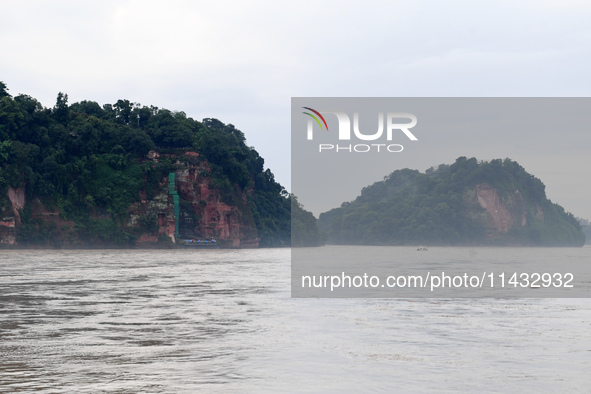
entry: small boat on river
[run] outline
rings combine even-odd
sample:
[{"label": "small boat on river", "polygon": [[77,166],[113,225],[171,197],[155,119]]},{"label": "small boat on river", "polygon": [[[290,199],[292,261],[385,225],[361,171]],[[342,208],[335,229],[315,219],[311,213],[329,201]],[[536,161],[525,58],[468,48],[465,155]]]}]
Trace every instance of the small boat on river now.
[{"label": "small boat on river", "polygon": [[186,248],[198,248],[217,249],[219,248],[216,240],[212,238],[213,239],[197,239],[191,238],[193,239],[181,239],[179,244]]}]

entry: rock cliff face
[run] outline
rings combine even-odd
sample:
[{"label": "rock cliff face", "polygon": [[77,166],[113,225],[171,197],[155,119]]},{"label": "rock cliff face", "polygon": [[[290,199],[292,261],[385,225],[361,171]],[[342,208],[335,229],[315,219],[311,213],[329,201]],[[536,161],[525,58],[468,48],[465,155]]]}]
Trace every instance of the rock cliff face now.
[{"label": "rock cliff face", "polygon": [[25,186],[17,188],[9,187],[7,195],[12,208],[9,215],[3,215],[4,217],[0,218],[0,244],[15,245],[16,243],[16,226],[21,223],[21,220],[19,210],[25,206]]},{"label": "rock cliff face", "polygon": [[19,210],[23,209],[25,205],[26,200],[25,195],[25,185],[17,188],[9,187],[8,190],[8,197],[12,205],[16,223],[21,223],[21,219],[20,217]]},{"label": "rock cliff face", "polygon": [[194,235],[199,238],[214,238],[226,246],[237,247],[257,247],[259,241],[250,208],[246,200],[246,195],[237,189],[232,191],[233,202],[223,202],[219,189],[216,189],[210,177],[206,176],[209,170],[207,166],[185,168],[176,172],[177,188],[180,197],[186,204],[181,204],[180,225],[180,231],[188,236]]},{"label": "rock cliff face", "polygon": [[[514,228],[521,228],[527,226],[528,203],[521,193],[517,190],[507,197],[503,198],[499,197],[498,191],[490,185],[484,183],[482,184],[477,184],[471,192],[467,192],[465,197],[468,201],[468,206],[478,206],[484,210],[484,215],[480,215],[480,221],[484,224],[487,231],[487,236],[491,238],[498,234],[505,234]],[[533,210],[535,218],[543,222],[544,220],[544,213],[542,207],[537,202]]]},{"label": "rock cliff face", "polygon": [[[209,166],[205,162],[198,165],[190,165],[175,172],[176,188],[181,200],[179,219],[179,234],[187,238],[214,238],[222,245],[228,247],[258,247],[259,241],[251,210],[246,198],[246,194],[235,188],[222,196],[219,188],[214,185]],[[186,153],[190,155],[196,155],[192,152]]]},{"label": "rock cliff face", "polygon": [[[259,246],[259,240],[252,212],[245,193],[238,188],[222,192],[211,175],[211,170],[206,162],[195,162],[191,164],[179,161],[176,169],[174,189],[178,193],[180,205],[178,219],[175,214],[173,197],[169,191],[168,179],[164,178],[149,199],[145,190],[140,191],[138,201],[129,207],[123,226],[135,232],[136,238],[135,246],[144,247],[167,244],[164,240],[169,239],[174,244],[180,241],[175,236],[176,225],[178,220],[179,238],[214,239],[219,246],[234,248],[255,248]],[[59,209],[47,210],[40,201],[35,199],[30,204],[32,218],[46,227],[52,229],[52,237],[58,240],[61,247],[77,246],[78,241],[71,231],[76,227],[76,222],[64,220]],[[21,222],[21,213],[26,204],[25,197],[25,187],[15,188],[9,187],[7,196],[12,206],[9,216],[5,213],[0,219],[0,245],[18,245],[17,233]],[[112,219],[110,213],[94,209],[90,216],[99,219]],[[157,162],[159,155],[151,151],[148,159]],[[197,157],[195,152],[186,152],[185,157]],[[152,224],[146,227],[145,222],[152,220]]]},{"label": "rock cliff face", "polygon": [[16,245],[16,225],[14,217],[4,217],[0,222],[0,244],[9,245]]},{"label": "rock cliff face", "polygon": [[[215,239],[218,245],[223,247],[240,248],[255,248],[259,246],[259,240],[250,207],[246,199],[246,195],[236,188],[224,196],[230,201],[225,201],[211,176],[211,171],[206,162],[195,164],[182,164],[178,162],[179,167],[175,172],[175,189],[179,196],[180,206],[178,218],[174,214],[173,200],[168,190],[166,180],[162,180],[158,193],[151,200],[147,200],[144,195],[139,203],[133,205],[130,209],[129,225],[138,225],[140,217],[148,215],[157,215],[158,221],[156,234],[152,233],[142,233],[137,242],[138,246],[156,244],[163,235],[169,237],[174,244],[180,240],[175,239],[175,230],[177,219],[179,228],[179,239]],[[185,156],[190,158],[199,156],[194,152],[186,152]],[[159,156],[152,152],[147,156],[153,160],[157,160]]]}]

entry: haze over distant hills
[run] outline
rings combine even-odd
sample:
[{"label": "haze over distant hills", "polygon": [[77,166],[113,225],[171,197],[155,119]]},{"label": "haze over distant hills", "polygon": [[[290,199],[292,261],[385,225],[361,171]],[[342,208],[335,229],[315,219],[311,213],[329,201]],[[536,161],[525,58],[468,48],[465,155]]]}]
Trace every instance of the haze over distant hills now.
[{"label": "haze over distant hills", "polygon": [[585,244],[591,244],[591,223],[588,221],[590,220],[578,218],[579,223],[581,224],[582,228],[583,231],[586,236],[586,240]]},{"label": "haze over distant hills", "polygon": [[359,196],[352,202],[346,202],[340,207],[321,214],[319,218],[319,227],[328,235],[328,243],[343,244],[388,245],[421,244],[451,245],[582,246],[585,241],[585,235],[574,216],[546,198],[545,185],[516,162],[509,159],[480,162],[475,158],[460,157],[451,165],[442,164],[423,173],[416,170],[406,169],[395,171],[381,181],[364,188]]}]

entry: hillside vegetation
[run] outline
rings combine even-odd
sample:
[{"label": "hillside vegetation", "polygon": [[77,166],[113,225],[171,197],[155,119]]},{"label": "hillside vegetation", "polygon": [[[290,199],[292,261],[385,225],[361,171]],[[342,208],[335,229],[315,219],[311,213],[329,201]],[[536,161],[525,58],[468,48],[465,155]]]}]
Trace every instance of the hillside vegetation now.
[{"label": "hillside vegetation", "polygon": [[[161,191],[169,174],[186,165],[204,169],[199,175],[206,179],[223,202],[240,208],[239,216],[252,215],[261,246],[289,246],[291,241],[291,197],[275,179],[270,169],[265,169],[263,159],[254,148],[246,145],[244,134],[232,125],[214,119],[194,120],[181,111],[175,111],[119,100],[114,104],[100,105],[92,100],[68,104],[68,95],[59,93],[54,108],[44,108],[36,99],[24,94],[12,97],[5,84],[0,82],[0,217],[8,228],[15,222],[17,243],[23,245],[61,246],[66,245],[104,245],[133,246],[142,234],[156,234],[158,224],[155,214],[144,215],[137,220],[130,220],[130,208],[133,204],[148,203]],[[26,204],[20,207],[9,198],[10,190],[15,194],[22,193]],[[150,151],[158,152],[159,160],[146,159]],[[54,220],[45,219],[56,211],[60,216]],[[190,159],[182,155],[188,151],[196,152]],[[247,205],[237,201],[246,199]]]},{"label": "hillside vegetation", "polygon": [[509,159],[479,162],[474,158],[459,157],[453,165],[444,164],[421,173],[416,170],[406,169],[394,171],[383,180],[363,189],[360,196],[353,201],[320,215],[319,227],[328,234],[328,243],[347,244],[370,244],[393,245],[417,244],[458,245],[525,245],[548,246],[581,246],[586,240],[575,217],[546,198],[544,184],[516,162]]}]

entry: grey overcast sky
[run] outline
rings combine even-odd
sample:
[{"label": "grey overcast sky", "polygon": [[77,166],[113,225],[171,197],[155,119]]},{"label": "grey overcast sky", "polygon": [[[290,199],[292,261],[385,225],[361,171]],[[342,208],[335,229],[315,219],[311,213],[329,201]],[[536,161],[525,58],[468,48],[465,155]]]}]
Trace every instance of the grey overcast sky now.
[{"label": "grey overcast sky", "polygon": [[[0,81],[7,83],[10,94],[28,93],[49,108],[60,91],[68,94],[70,103],[83,100],[114,104],[119,98],[183,112],[198,120],[213,116],[244,131],[248,144],[257,148],[278,181],[290,189],[290,98],[307,96],[454,97],[552,96],[570,97],[591,96],[591,2],[569,0],[391,1],[184,1],[108,0],[94,1],[0,0]],[[576,215],[591,219],[590,206],[568,198],[583,191],[589,197],[591,159],[576,164],[569,160],[567,165],[580,164],[578,185],[564,177],[570,167],[524,167],[546,183],[549,197]],[[421,170],[440,163],[425,162]]]}]

